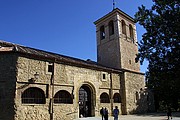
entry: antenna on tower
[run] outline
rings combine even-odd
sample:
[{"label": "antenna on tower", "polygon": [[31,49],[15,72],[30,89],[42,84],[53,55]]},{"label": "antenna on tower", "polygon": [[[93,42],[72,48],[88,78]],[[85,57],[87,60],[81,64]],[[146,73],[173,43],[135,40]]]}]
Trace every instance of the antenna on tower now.
[{"label": "antenna on tower", "polygon": [[115,8],[115,0],[113,0],[113,11]]}]

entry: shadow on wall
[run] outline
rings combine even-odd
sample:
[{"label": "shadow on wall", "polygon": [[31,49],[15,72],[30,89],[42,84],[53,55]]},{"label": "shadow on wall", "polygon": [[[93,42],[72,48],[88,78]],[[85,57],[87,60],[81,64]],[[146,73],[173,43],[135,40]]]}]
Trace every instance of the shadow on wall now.
[{"label": "shadow on wall", "polygon": [[154,97],[154,96],[151,90],[147,89],[148,88],[142,89],[141,87],[140,91],[136,91],[135,96],[135,103],[137,107],[135,107],[137,108],[133,110],[128,113],[132,114],[139,113],[137,114],[144,113],[148,113],[155,112]]},{"label": "shadow on wall", "polygon": [[0,74],[1,72],[0,79],[0,120],[13,120],[15,116],[16,107],[15,104],[15,99],[14,101],[16,90],[16,65],[17,57],[12,55],[7,56],[5,55],[1,55],[0,64]]}]

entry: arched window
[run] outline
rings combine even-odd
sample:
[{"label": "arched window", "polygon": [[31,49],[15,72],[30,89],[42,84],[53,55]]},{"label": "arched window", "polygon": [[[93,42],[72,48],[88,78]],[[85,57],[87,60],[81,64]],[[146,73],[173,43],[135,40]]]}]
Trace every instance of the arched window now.
[{"label": "arched window", "polygon": [[69,104],[73,104],[73,100],[71,94],[67,91],[65,90],[61,90],[55,94],[54,99],[54,103],[62,103]]},{"label": "arched window", "polygon": [[114,34],[114,24],[112,20],[111,20],[108,25],[109,29],[109,34],[110,36]]},{"label": "arched window", "polygon": [[109,95],[108,94],[104,92],[104,94],[103,92],[100,96],[100,102],[103,103],[110,103]]},{"label": "arched window", "polygon": [[135,95],[136,101],[140,99],[140,97],[139,92],[136,91]]},{"label": "arched window", "polygon": [[43,90],[39,88],[33,87],[27,89],[22,93],[21,100],[22,98],[22,103],[25,104],[45,104],[45,95]]},{"label": "arched window", "polygon": [[114,103],[121,103],[121,98],[119,93],[115,93],[113,97]]},{"label": "arched window", "polygon": [[124,20],[122,20],[122,33],[126,35],[126,25]]},{"label": "arched window", "polygon": [[132,25],[129,25],[130,38],[134,39],[133,29]]},{"label": "arched window", "polygon": [[103,39],[105,39],[105,30],[104,26],[101,26],[100,29],[100,37],[101,41]]}]

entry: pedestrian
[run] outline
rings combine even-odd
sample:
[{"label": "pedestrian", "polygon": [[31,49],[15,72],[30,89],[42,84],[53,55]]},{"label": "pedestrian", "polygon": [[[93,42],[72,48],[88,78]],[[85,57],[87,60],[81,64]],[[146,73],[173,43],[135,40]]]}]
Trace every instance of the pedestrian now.
[{"label": "pedestrian", "polygon": [[85,117],[88,117],[88,106],[86,106],[85,109]]},{"label": "pedestrian", "polygon": [[106,107],[105,110],[105,115],[104,116],[105,120],[108,120],[108,111]]},{"label": "pedestrian", "polygon": [[101,117],[102,115],[102,120],[104,119],[105,109],[102,107],[100,111]]},{"label": "pedestrian", "polygon": [[168,108],[167,114],[168,118],[168,120],[170,120],[170,116],[172,120],[172,113],[171,108]]},{"label": "pedestrian", "polygon": [[115,109],[113,111],[114,120],[118,120],[119,110],[117,106],[115,106]]}]

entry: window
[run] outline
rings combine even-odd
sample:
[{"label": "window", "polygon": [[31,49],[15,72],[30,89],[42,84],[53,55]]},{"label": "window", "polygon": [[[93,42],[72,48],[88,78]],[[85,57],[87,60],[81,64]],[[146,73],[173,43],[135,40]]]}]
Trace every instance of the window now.
[{"label": "window", "polygon": [[55,94],[54,99],[54,103],[62,103],[69,104],[73,104],[73,100],[71,95],[68,91],[62,90],[61,90]]},{"label": "window", "polygon": [[53,72],[53,65],[49,64],[48,67],[48,72]]},{"label": "window", "polygon": [[103,79],[106,79],[106,75],[107,74],[103,73]]},{"label": "window", "polygon": [[46,62],[46,74],[52,74],[54,72],[54,68],[53,63],[50,62]]},{"label": "window", "polygon": [[108,25],[109,29],[109,34],[110,36],[114,34],[114,24],[112,20],[111,20]]},{"label": "window", "polygon": [[114,103],[121,103],[121,98],[119,93],[115,93],[113,97]]},{"label": "window", "polygon": [[100,96],[100,102],[103,103],[110,103],[109,95],[108,94],[104,92],[104,94],[103,92]]},{"label": "window", "polygon": [[45,104],[45,96],[44,91],[39,88],[33,87],[27,89],[22,93],[21,100],[22,98],[22,103],[25,104]]},{"label": "window", "polygon": [[53,72],[53,63],[50,63],[49,61],[48,68],[48,72]]},{"label": "window", "polygon": [[109,77],[107,72],[102,72],[101,75],[101,79],[104,83],[105,82],[107,81]]},{"label": "window", "polygon": [[133,39],[134,39],[133,29],[132,25],[129,25],[130,38]]},{"label": "window", "polygon": [[122,21],[122,33],[126,35],[126,25],[123,19]]},{"label": "window", "polygon": [[100,37],[101,41],[103,39],[105,39],[105,30],[104,26],[101,26],[100,29]]}]

